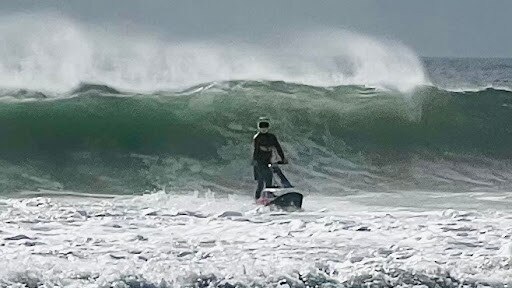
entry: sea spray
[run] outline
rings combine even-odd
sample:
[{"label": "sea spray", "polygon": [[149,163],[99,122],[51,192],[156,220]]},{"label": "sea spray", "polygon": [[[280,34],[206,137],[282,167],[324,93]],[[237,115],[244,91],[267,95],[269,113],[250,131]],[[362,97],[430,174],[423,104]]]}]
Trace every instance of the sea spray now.
[{"label": "sea spray", "polygon": [[107,31],[55,14],[28,13],[3,17],[0,21],[0,36],[5,44],[0,47],[0,82],[2,87],[9,87],[61,92],[69,90],[83,82],[103,83],[120,89],[136,91],[149,91],[179,89],[206,82],[236,80],[275,80],[319,86],[358,85],[371,85],[405,91],[429,82],[423,70],[422,64],[413,51],[398,42],[373,38],[365,35],[343,30],[333,31],[319,30],[288,33],[279,37],[270,35],[269,40],[258,43],[249,43],[236,39],[199,39],[191,40],[175,38],[170,39],[155,35]]}]

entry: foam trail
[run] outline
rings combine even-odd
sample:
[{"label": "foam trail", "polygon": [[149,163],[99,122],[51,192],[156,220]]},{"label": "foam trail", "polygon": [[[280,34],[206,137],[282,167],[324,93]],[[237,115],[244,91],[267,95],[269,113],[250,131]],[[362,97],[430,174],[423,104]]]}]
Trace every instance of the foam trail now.
[{"label": "foam trail", "polygon": [[73,20],[50,14],[18,14],[0,19],[0,36],[5,44],[0,47],[0,81],[3,87],[31,89],[60,92],[69,90],[82,82],[94,82],[103,83],[123,89],[141,91],[177,89],[206,82],[241,79],[260,80],[279,80],[304,84],[322,86],[344,85],[348,84],[382,86],[400,90],[407,90],[428,82],[420,61],[410,49],[398,43],[377,40],[363,35],[345,31],[319,31],[298,33],[276,38],[263,44],[252,45],[234,41],[207,40],[195,41],[163,40],[153,36],[107,32],[81,24]]}]

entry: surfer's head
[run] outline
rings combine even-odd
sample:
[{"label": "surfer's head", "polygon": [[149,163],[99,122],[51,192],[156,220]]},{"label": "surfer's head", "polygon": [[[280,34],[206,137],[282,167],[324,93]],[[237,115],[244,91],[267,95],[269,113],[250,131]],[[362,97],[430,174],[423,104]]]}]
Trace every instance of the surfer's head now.
[{"label": "surfer's head", "polygon": [[270,125],[270,119],[266,117],[260,117],[258,120],[258,129],[260,133],[267,133],[269,129]]}]

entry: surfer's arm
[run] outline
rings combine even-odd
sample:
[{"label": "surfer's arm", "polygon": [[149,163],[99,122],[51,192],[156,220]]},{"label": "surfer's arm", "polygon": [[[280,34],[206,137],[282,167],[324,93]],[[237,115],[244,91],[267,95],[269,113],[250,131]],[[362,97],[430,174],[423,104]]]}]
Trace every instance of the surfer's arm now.
[{"label": "surfer's arm", "polygon": [[254,147],[253,154],[253,159],[252,157],[253,162],[256,161],[257,153],[257,146],[258,148],[257,140],[257,136],[254,136],[253,139],[253,149]]},{"label": "surfer's arm", "polygon": [[278,141],[276,136],[274,134],[274,145],[276,149],[278,154],[283,162],[286,162],[285,158],[284,153],[280,144],[279,141]]}]

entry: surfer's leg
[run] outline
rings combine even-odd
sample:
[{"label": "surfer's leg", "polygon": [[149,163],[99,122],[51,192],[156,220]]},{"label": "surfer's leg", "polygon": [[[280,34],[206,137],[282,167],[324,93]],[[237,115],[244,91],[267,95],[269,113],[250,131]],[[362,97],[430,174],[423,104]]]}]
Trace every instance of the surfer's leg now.
[{"label": "surfer's leg", "polygon": [[261,192],[263,189],[264,183],[263,179],[258,179],[258,184],[257,189],[255,195],[255,199],[259,199],[261,194]]},{"label": "surfer's leg", "polygon": [[272,170],[270,168],[266,167],[265,166],[265,171],[264,176],[265,184],[267,188],[272,187],[272,183],[273,179]]},{"label": "surfer's leg", "polygon": [[264,179],[261,167],[259,166],[257,166],[255,170],[255,175],[257,179],[258,183],[257,188],[255,194],[255,199],[259,199],[264,186]]}]

